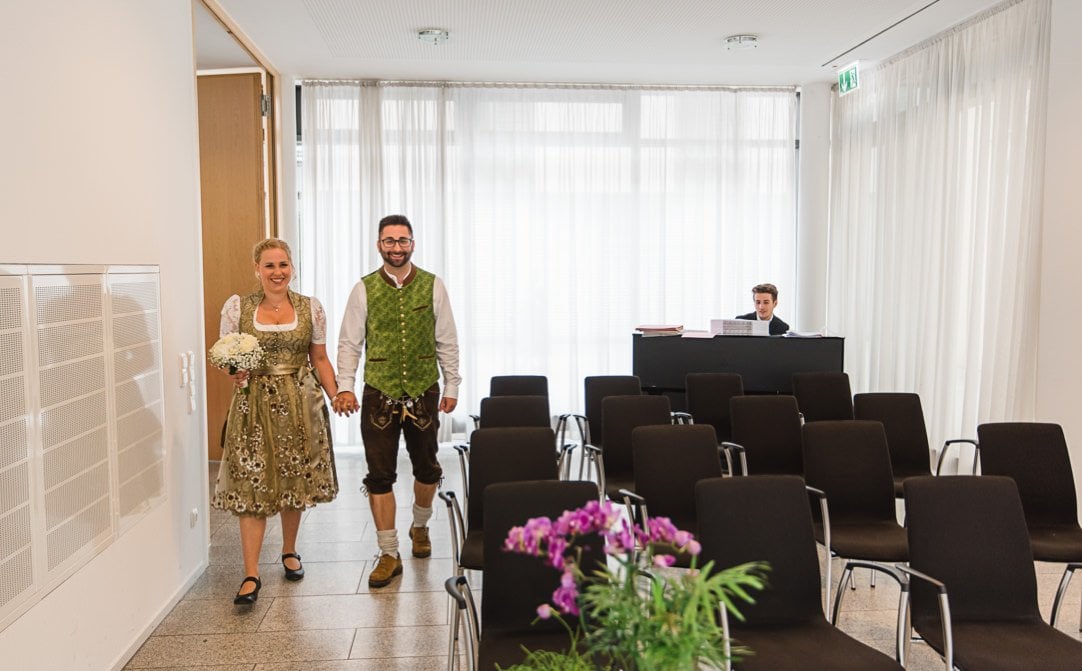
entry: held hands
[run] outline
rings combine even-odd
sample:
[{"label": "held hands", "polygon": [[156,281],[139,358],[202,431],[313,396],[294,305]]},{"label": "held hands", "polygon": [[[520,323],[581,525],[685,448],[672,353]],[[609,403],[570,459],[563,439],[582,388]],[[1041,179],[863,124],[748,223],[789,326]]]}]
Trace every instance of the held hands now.
[{"label": "held hands", "polygon": [[360,406],[354,393],[347,391],[341,391],[332,398],[332,408],[336,414],[348,417],[358,410]]},{"label": "held hands", "polygon": [[[339,415],[348,417],[361,408],[354,393],[347,391],[341,391],[333,397],[331,406],[334,412]],[[439,411],[449,414],[453,412],[457,405],[457,399],[448,397],[444,397],[440,400],[439,407]]]}]

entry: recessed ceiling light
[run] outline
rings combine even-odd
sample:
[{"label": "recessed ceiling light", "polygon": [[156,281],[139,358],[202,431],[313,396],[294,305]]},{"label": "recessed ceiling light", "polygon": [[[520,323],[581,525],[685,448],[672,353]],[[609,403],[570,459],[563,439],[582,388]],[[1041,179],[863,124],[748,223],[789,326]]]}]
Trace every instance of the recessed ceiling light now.
[{"label": "recessed ceiling light", "polygon": [[449,40],[450,35],[447,30],[436,28],[430,28],[428,29],[422,29],[417,32],[418,39],[429,44],[435,45],[439,45]]},{"label": "recessed ceiling light", "polygon": [[758,36],[751,34],[738,34],[725,37],[725,42],[727,50],[748,50],[757,48]]}]

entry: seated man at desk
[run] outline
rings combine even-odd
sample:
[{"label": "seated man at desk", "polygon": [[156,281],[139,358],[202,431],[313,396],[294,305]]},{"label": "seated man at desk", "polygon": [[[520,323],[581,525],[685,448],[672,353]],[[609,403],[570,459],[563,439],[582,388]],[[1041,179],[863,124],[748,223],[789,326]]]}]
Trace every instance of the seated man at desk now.
[{"label": "seated man at desk", "polygon": [[752,290],[755,308],[754,312],[738,315],[736,319],[769,321],[769,335],[782,335],[789,331],[789,325],[773,314],[776,306],[778,291],[776,285],[765,283],[754,286]]}]

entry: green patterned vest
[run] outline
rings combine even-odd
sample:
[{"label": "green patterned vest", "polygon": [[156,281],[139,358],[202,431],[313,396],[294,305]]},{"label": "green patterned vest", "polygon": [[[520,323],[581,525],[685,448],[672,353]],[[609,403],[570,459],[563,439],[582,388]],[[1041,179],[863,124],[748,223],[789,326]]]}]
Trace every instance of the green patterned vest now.
[{"label": "green patterned vest", "polygon": [[440,379],[436,356],[435,319],[432,300],[435,275],[416,267],[415,278],[406,286],[397,288],[388,283],[380,270],[363,277],[367,301],[365,382],[391,398],[417,398]]}]

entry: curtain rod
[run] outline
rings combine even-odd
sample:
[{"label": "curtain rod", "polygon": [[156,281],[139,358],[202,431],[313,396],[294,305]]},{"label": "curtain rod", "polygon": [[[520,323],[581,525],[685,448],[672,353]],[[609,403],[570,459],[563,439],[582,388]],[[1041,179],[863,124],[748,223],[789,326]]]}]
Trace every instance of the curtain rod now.
[{"label": "curtain rod", "polygon": [[563,89],[608,90],[683,91],[763,91],[792,92],[798,90],[797,86],[677,85],[649,85],[627,84],[537,82],[495,82],[461,81],[409,80],[375,80],[306,78],[301,80],[301,84],[378,86],[385,87],[405,87],[409,86],[443,88],[495,88],[518,89]]}]

